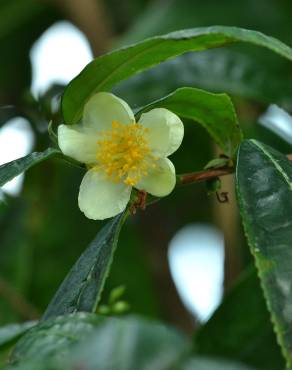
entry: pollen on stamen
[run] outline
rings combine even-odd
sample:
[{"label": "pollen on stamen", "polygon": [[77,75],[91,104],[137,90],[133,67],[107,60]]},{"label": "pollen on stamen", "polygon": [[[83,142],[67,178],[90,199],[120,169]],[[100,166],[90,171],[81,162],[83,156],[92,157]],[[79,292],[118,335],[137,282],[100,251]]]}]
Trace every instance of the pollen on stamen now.
[{"label": "pollen on stamen", "polygon": [[111,129],[102,132],[101,137],[97,142],[98,148],[96,155],[96,158],[99,164],[96,168],[99,171],[103,171],[109,179],[115,182],[123,182],[129,186],[135,186],[143,177],[148,175],[148,169],[156,167],[155,161],[159,159],[153,155],[149,146],[147,136],[149,129],[143,127],[140,123],[123,124],[117,121],[113,121]]}]

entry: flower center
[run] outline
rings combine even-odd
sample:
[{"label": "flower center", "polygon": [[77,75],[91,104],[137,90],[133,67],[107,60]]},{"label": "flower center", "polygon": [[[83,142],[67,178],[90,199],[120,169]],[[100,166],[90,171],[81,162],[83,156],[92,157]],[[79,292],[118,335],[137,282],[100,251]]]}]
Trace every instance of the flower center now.
[{"label": "flower center", "polygon": [[115,182],[123,181],[126,185],[135,186],[142,178],[148,174],[148,170],[156,167],[155,161],[158,159],[152,154],[148,143],[147,136],[148,129],[143,127],[140,123],[135,123],[126,125],[122,124],[117,121],[113,121],[111,129],[102,132],[102,138],[97,142],[98,146],[96,157],[98,164],[95,168],[98,170],[103,170],[110,179]]}]

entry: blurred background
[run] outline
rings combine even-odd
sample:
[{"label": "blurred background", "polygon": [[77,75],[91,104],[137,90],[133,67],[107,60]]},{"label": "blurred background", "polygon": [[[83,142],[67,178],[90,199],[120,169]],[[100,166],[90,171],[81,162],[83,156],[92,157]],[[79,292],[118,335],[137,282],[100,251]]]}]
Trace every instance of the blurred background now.
[{"label": "blurred background", "polygon": [[[180,29],[214,25],[236,26],[258,30],[292,45],[291,21],[292,3],[288,0],[248,0],[239,4],[232,0],[148,0],[0,0],[0,164],[38,150],[43,150],[51,144],[47,132],[48,123],[52,118],[55,124],[62,122],[59,110],[60,96],[64,87],[94,57],[114,48],[140,41],[147,37]],[[124,298],[129,303],[131,312],[161,319],[191,333],[208,319],[241,273],[248,268],[251,259],[243,234],[234,195],[233,176],[223,178],[222,190],[229,192],[229,203],[218,203],[215,196],[208,196],[204,183],[181,188],[156,204],[130,218],[122,231],[112,270],[106,285],[103,299],[106,304],[110,290],[120,285],[127,287]],[[83,171],[56,160],[49,160],[32,169],[24,176],[20,176],[2,188],[0,206],[0,324],[38,318],[72,265],[100,229],[103,223],[87,220],[78,209],[77,196]],[[244,45],[237,46],[185,55],[165,63],[116,86],[114,92],[135,108],[167,94],[181,86],[193,86],[216,92],[226,92],[232,96],[245,137],[255,137],[285,153],[292,152],[292,120],[288,112],[292,110],[292,74],[288,62],[266,50]],[[220,153],[201,126],[186,121],[183,145],[173,158],[178,174],[203,169],[207,162]]]}]

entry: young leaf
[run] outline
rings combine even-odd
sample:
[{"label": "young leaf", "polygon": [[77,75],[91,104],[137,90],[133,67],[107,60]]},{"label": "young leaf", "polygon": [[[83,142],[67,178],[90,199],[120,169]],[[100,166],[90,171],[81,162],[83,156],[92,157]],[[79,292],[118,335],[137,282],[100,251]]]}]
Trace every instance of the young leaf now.
[{"label": "young leaf", "polygon": [[215,94],[199,89],[198,88],[180,88],[167,96],[147,105],[139,110],[136,115],[138,116],[147,111],[157,107],[166,108],[184,118],[193,120],[201,124],[209,133],[214,140],[219,145],[226,155],[231,156],[233,155],[242,139],[242,134],[237,119],[235,110],[231,100],[227,94]]},{"label": "young leaf", "polygon": [[272,319],[279,343],[289,366],[292,365],[292,271],[291,267],[292,261],[292,166],[286,156],[271,148],[255,140],[243,141],[240,147],[236,172],[237,193],[242,220],[249,244],[256,263],[267,303]]},{"label": "young leaf", "polygon": [[28,321],[30,322],[26,322],[19,324],[10,324],[0,327],[0,349],[3,347],[12,343],[25,333],[31,328],[36,325],[36,321]]},{"label": "young leaf", "polygon": [[189,51],[200,51],[225,45],[237,42],[246,42],[267,48],[292,61],[292,49],[275,38],[269,37],[259,32],[234,27],[216,26],[178,31],[168,34],[147,39],[139,43],[115,51],[97,58],[85,67],[85,69],[74,79],[70,83],[65,90],[62,101],[62,108],[64,119],[67,124],[73,124],[78,122],[81,117],[84,105],[91,95],[98,91],[105,91],[110,89],[119,82],[127,78],[166,60]]},{"label": "young leaf", "polygon": [[284,361],[273,330],[269,315],[256,272],[255,267],[249,269],[242,274],[233,288],[227,294],[221,304],[210,319],[199,331],[195,337],[195,343],[196,353],[206,356],[214,356],[229,359],[237,360],[264,370],[280,370],[284,368]]},{"label": "young leaf", "polygon": [[108,222],[101,230],[89,246],[80,257],[70,271],[59,288],[45,312],[43,316],[43,320],[56,316],[62,315],[79,311],[94,312],[98,302],[112,262],[117,243],[118,236],[124,221],[127,215],[127,210]]},{"label": "young leaf", "polygon": [[59,150],[53,148],[49,148],[42,152],[35,152],[30,154],[26,156],[13,161],[7,163],[0,166],[0,186],[2,186],[7,182],[11,180],[18,175],[27,170],[33,166],[43,161],[60,154]]}]

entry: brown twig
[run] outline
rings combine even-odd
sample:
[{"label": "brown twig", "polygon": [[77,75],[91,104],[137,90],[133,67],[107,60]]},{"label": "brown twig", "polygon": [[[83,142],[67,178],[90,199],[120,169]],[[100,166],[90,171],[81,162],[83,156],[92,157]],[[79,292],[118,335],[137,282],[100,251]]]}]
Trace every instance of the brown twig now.
[{"label": "brown twig", "polygon": [[[177,186],[201,182],[213,179],[217,177],[228,175],[234,172],[235,168],[230,166],[231,167],[223,166],[225,167],[210,169],[206,170],[197,172],[190,173],[179,175],[177,177]],[[288,154],[287,159],[292,161],[292,154]]]},{"label": "brown twig", "polygon": [[234,172],[234,168],[232,167],[221,167],[223,168],[210,169],[203,171],[195,172],[186,174],[178,175],[177,178],[177,185],[183,185],[206,181],[214,178],[230,174]]}]

